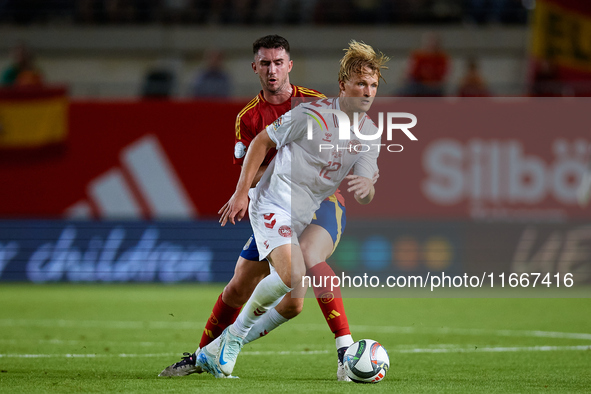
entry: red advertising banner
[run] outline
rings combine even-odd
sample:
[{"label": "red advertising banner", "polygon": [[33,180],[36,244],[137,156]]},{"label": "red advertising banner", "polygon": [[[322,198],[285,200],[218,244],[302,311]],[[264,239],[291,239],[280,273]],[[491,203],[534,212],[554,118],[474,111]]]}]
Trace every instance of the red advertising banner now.
[{"label": "red advertising banner", "polygon": [[[371,111],[373,121],[390,112],[411,113],[417,117],[417,125],[410,130],[418,140],[413,142],[399,129],[393,131],[392,141],[387,141],[385,130],[381,141],[386,145],[397,144],[403,146],[402,152],[395,153],[383,149],[379,159],[380,177],[376,186],[376,196],[371,204],[361,207],[354,203],[347,204],[347,213],[351,216],[405,218],[448,219],[460,218],[518,220],[558,220],[591,218],[591,208],[578,205],[577,191],[587,169],[588,151],[591,146],[589,99],[481,98],[483,99],[417,100],[376,99]],[[401,123],[409,121],[395,120]]]},{"label": "red advertising banner", "polygon": [[3,191],[0,195],[0,213],[3,217],[50,218],[70,217],[77,218],[194,218],[214,215],[234,189],[239,170],[232,162],[235,117],[245,103],[147,101],[143,102],[72,102],[70,109],[70,132],[66,150],[32,159],[28,156],[22,160],[5,160],[0,163],[0,181]]},{"label": "red advertising banner", "polygon": [[[379,161],[380,173],[374,202],[362,207],[346,192],[348,218],[418,219],[591,220],[591,209],[577,204],[576,191],[586,170],[586,153],[591,145],[589,99],[503,99],[481,98],[456,100],[414,99],[376,99],[370,115],[377,125],[381,117],[385,127],[382,137],[383,147]],[[235,116],[246,103],[222,102],[166,102],[74,102],[70,105],[68,142],[64,149],[34,157],[0,159],[0,217],[7,218],[191,219],[217,217],[217,211],[233,193],[240,169],[232,163]],[[394,128],[388,141],[387,118],[388,112],[409,113],[417,117],[417,124],[409,130],[418,138],[414,142],[399,128]],[[408,119],[398,119],[393,122],[408,123]]]}]

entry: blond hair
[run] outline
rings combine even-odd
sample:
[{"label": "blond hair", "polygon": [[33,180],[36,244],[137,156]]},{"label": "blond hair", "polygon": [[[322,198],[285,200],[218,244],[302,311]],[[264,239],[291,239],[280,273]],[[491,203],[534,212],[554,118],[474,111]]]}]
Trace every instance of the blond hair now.
[{"label": "blond hair", "polygon": [[352,74],[364,74],[364,68],[367,67],[372,70],[372,74],[378,73],[377,74],[378,79],[384,79],[381,74],[381,69],[388,69],[384,64],[390,60],[390,58],[381,52],[376,52],[371,46],[364,43],[353,40],[351,40],[348,48],[344,49],[346,52],[340,62],[340,68],[338,76],[339,82],[345,82],[351,78]]}]

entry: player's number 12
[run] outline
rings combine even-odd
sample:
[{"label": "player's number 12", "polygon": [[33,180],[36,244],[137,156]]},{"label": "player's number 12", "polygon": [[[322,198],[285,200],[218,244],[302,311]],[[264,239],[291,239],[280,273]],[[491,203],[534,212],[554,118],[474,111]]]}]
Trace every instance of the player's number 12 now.
[{"label": "player's number 12", "polygon": [[324,178],[329,180],[331,179],[329,175],[330,172],[338,171],[341,167],[341,163],[329,161],[327,165],[322,168],[319,175]]}]

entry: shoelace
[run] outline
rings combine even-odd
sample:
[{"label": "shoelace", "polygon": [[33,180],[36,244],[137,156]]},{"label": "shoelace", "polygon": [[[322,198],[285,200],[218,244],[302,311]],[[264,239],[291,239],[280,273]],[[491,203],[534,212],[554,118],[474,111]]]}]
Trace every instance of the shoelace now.
[{"label": "shoelace", "polygon": [[187,363],[191,365],[195,365],[195,359],[193,359],[193,354],[186,352],[184,352],[183,355],[182,360],[177,363],[177,366],[183,366],[183,363]]}]

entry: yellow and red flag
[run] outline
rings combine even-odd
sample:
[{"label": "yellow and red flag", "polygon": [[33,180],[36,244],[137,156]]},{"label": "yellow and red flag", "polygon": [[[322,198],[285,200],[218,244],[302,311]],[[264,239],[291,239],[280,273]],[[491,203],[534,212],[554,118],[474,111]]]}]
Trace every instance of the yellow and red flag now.
[{"label": "yellow and red flag", "polygon": [[561,83],[568,95],[587,96],[591,95],[591,0],[537,0],[533,17],[532,30],[531,53],[535,69],[539,70],[542,64],[550,64],[554,71],[555,79]]},{"label": "yellow and red flag", "polygon": [[68,109],[69,105],[66,88],[52,88],[28,87],[26,88],[12,88],[0,89],[0,150],[27,149],[35,149],[57,144],[64,142],[68,132]]}]

